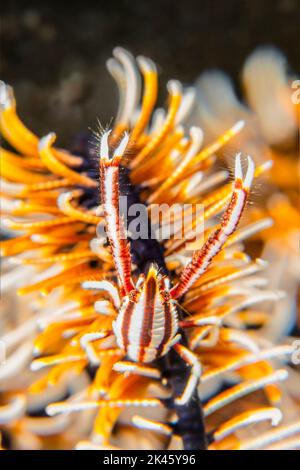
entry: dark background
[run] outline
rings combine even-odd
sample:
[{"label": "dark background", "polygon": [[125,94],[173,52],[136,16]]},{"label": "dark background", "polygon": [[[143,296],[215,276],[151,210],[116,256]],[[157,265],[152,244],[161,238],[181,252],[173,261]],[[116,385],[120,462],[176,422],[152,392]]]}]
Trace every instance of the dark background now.
[{"label": "dark background", "polygon": [[288,58],[292,70],[300,71],[300,0],[246,0],[142,1],[133,0],[86,2],[68,2],[64,5],[56,4],[52,1],[28,2],[9,0],[2,7],[1,40],[1,78],[14,86],[17,97],[19,113],[28,125],[40,135],[53,130],[59,134],[61,143],[66,144],[72,135],[89,127],[95,128],[98,117],[104,125],[116,114],[116,89],[105,67],[105,63],[115,45],[120,45],[129,49],[135,54],[142,54],[150,57],[158,64],[162,91],[168,78],[177,78],[186,83],[192,83],[204,69],[217,67],[229,72],[238,85],[239,72],[247,55],[257,46],[271,44],[280,48]]}]

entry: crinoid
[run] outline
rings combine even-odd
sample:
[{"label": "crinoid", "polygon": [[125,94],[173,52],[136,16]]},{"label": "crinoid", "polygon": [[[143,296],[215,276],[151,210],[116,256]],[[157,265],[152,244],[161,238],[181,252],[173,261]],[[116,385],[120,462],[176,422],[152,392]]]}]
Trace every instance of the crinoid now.
[{"label": "crinoid", "polygon": [[[259,334],[260,327],[271,321],[261,305],[279,300],[284,293],[267,289],[260,274],[266,264],[260,259],[251,259],[244,251],[242,240],[269,225],[266,219],[238,227],[253,180],[269,168],[269,161],[255,167],[252,159],[236,154],[234,182],[228,182],[228,172],[214,170],[216,155],[243,128],[240,120],[209,146],[202,148],[203,132],[195,126],[186,131],[186,121],[192,106],[194,90],[184,90],[178,81],[168,82],[168,108],[154,111],[157,95],[157,74],[155,64],[142,56],[135,61],[127,51],[117,47],[107,65],[120,89],[120,107],[112,129],[96,137],[97,145],[82,144],[80,156],[57,148],[52,133],[40,139],[25,127],[18,117],[12,89],[3,83],[1,90],[1,130],[5,139],[16,151],[1,149],[3,224],[11,238],[2,243],[4,262],[2,285],[8,296],[17,289],[19,296],[27,296],[28,312],[16,312],[15,324],[8,314],[3,317],[4,333],[2,340],[8,357],[0,369],[2,403],[0,417],[3,429],[3,447],[20,448],[139,448],[230,449],[267,447],[300,431],[300,422],[286,424],[271,432],[266,423],[277,425],[282,420],[280,383],[287,378],[287,370],[279,364],[294,352],[291,343],[278,346],[265,341]],[[134,204],[145,207],[147,232],[136,236],[132,229],[136,214],[129,212]],[[184,204],[190,212],[184,224],[184,237],[176,224],[171,225],[169,237],[161,237],[169,219],[180,221]],[[243,429],[253,424],[260,437],[245,437]],[[118,201],[126,195],[128,211],[123,218]],[[162,216],[151,209],[162,202],[166,207]],[[204,243],[199,247],[197,229],[202,223]],[[143,79],[143,92],[141,97],[140,73]],[[201,203],[201,212],[193,211]]]}]

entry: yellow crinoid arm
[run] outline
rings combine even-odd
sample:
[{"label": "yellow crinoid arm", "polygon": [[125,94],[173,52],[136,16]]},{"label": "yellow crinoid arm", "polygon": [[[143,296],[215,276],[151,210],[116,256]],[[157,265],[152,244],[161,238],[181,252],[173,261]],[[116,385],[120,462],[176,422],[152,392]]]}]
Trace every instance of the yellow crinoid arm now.
[{"label": "yellow crinoid arm", "polygon": [[[0,129],[1,133],[8,143],[26,157],[39,157],[38,144],[39,146],[39,138],[24,125],[17,114],[16,103],[12,87],[8,86],[4,82],[0,82]],[[82,161],[80,157],[74,156],[63,150],[54,149],[54,151],[56,158],[67,164],[76,166],[80,165]]]},{"label": "yellow crinoid arm", "polygon": [[139,57],[138,62],[139,66],[144,77],[144,93],[142,103],[141,111],[136,123],[131,133],[131,142],[134,144],[144,130],[148,123],[157,98],[157,73],[156,68],[152,61],[143,57]]},{"label": "yellow crinoid arm", "polygon": [[132,168],[136,167],[156,150],[169,132],[173,129],[177,112],[178,112],[182,97],[181,86],[179,82],[173,80],[168,83],[168,89],[170,96],[170,100],[169,105],[168,112],[163,124],[160,128],[153,136],[137,155],[132,162]]},{"label": "yellow crinoid arm", "polygon": [[51,172],[64,178],[66,178],[74,182],[74,184],[80,184],[84,186],[91,187],[97,187],[97,183],[88,177],[80,173],[75,172],[58,160],[56,156],[53,148],[53,144],[56,139],[56,135],[54,133],[50,133],[39,141],[39,152],[41,159],[45,165]]}]

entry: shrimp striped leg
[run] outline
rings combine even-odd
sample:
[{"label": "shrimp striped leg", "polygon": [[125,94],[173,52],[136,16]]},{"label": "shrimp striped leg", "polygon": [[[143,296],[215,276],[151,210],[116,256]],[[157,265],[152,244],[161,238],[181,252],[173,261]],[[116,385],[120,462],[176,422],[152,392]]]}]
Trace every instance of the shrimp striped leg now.
[{"label": "shrimp striped leg", "polygon": [[175,399],[176,404],[182,406],[189,402],[199,382],[201,375],[201,366],[199,361],[196,355],[184,346],[178,343],[173,346],[174,349],[186,363],[187,365],[191,367],[189,378],[181,396]]},{"label": "shrimp striped leg", "polygon": [[150,378],[157,379],[161,378],[161,373],[158,368],[149,366],[142,364],[138,364],[133,362],[127,361],[120,361],[116,363],[115,363],[112,369],[118,372],[129,373],[131,373],[136,374]]},{"label": "shrimp striped leg", "polygon": [[49,416],[53,416],[60,413],[64,413],[77,412],[105,407],[109,408],[138,407],[144,406],[145,407],[161,407],[163,404],[162,400],[155,398],[141,398],[125,399],[119,399],[95,400],[90,400],[78,402],[66,402],[68,401],[51,403],[51,404],[47,406],[46,411]]},{"label": "shrimp striped leg", "polygon": [[108,142],[110,131],[104,133],[101,139],[100,148],[100,163],[101,193],[102,203],[104,207],[107,234],[110,244],[121,288],[126,295],[135,288],[131,278],[131,258],[129,245],[126,238],[124,225],[119,210],[119,168],[122,157],[126,149],[129,140],[129,136],[126,132],[119,145],[114,152],[111,159],[109,155],[109,147]]},{"label": "shrimp striped leg", "polygon": [[232,196],[229,204],[222,218],[220,226],[208,239],[200,250],[194,252],[192,259],[185,268],[178,283],[171,289],[170,293],[172,298],[180,298],[197,280],[206,270],[212,260],[219,252],[229,237],[235,230],[239,222],[243,212],[247,199],[254,175],[254,161],[248,156],[248,167],[245,178],[243,177],[240,154],[237,154],[235,162],[235,181]]},{"label": "shrimp striped leg", "polygon": [[80,340],[80,344],[83,350],[85,351],[90,363],[95,366],[98,366],[100,363],[100,359],[95,348],[93,344],[93,342],[104,338],[111,335],[113,333],[109,331],[104,331],[106,332],[94,332],[88,333],[82,336]]}]

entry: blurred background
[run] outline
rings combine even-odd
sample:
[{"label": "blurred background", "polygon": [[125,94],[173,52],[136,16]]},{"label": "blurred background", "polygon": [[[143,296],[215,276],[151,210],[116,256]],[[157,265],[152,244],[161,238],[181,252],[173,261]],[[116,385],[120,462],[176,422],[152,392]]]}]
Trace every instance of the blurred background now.
[{"label": "blurred background", "polygon": [[[19,113],[28,126],[41,135],[53,130],[59,132],[60,144],[68,145],[73,135],[89,127],[96,128],[98,117],[103,124],[107,124],[115,114],[117,105],[116,89],[105,67],[105,63],[113,48],[118,45],[128,48],[135,55],[142,54],[151,57],[159,66],[161,91],[169,78],[177,78],[184,83],[192,83],[200,73],[209,68],[219,68],[229,73],[239,88],[239,74],[245,58],[259,45],[276,45],[287,57],[292,70],[300,70],[299,38],[300,0],[224,0],[220,1],[198,0],[180,2],[171,0],[157,2],[126,0],[90,3],[73,1],[65,5],[54,5],[52,1],[30,2],[11,0],[2,4],[1,45],[1,78],[15,87]],[[166,96],[161,92],[161,101]]]}]

